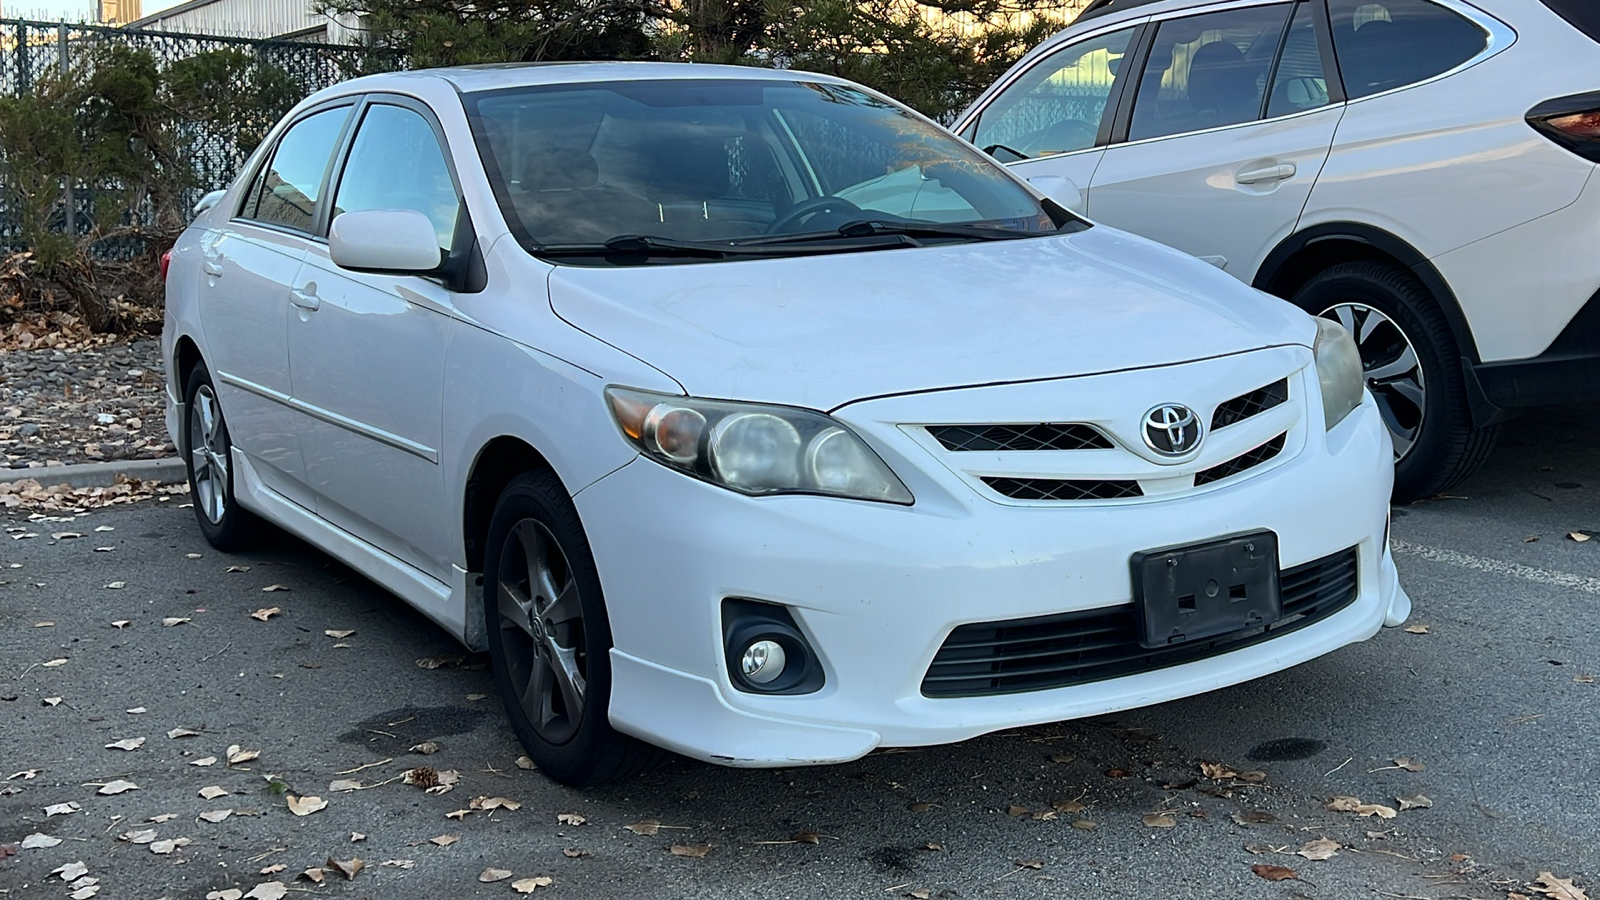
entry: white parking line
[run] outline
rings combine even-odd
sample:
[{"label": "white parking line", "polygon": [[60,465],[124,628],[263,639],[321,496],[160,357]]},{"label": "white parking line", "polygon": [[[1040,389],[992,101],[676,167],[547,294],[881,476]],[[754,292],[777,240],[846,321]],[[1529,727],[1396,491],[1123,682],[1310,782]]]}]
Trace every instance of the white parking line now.
[{"label": "white parking line", "polygon": [[1492,574],[1513,577],[1537,583],[1580,590],[1592,594],[1600,595],[1600,578],[1547,570],[1529,566],[1474,556],[1450,550],[1419,545],[1404,541],[1391,540],[1391,548],[1398,553]]}]

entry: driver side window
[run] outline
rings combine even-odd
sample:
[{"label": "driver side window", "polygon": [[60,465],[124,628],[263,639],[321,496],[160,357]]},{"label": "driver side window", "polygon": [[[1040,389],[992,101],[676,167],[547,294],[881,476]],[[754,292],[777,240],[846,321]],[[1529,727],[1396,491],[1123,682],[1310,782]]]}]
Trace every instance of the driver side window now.
[{"label": "driver side window", "polygon": [[972,143],[1006,161],[1019,157],[1032,158],[1092,148],[1122,66],[1134,29],[1128,28],[1071,45],[1040,61],[996,98],[981,114]]}]

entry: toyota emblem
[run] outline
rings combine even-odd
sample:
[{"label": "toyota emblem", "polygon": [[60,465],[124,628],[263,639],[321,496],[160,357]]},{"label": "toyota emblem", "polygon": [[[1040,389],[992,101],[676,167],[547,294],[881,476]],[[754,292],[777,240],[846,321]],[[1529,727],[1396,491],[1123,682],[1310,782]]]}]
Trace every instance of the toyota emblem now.
[{"label": "toyota emblem", "polygon": [[1143,422],[1144,442],[1155,452],[1164,456],[1177,457],[1186,455],[1197,448],[1202,436],[1201,425],[1194,412],[1185,406],[1176,404],[1163,404],[1153,408],[1146,413]]}]

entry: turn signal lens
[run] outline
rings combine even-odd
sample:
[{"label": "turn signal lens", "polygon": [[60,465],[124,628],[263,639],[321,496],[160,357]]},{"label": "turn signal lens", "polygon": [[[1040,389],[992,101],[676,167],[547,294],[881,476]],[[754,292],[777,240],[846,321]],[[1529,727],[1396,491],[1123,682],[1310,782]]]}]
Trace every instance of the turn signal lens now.
[{"label": "turn signal lens", "polygon": [[1600,140],[1600,110],[1592,110],[1553,118],[1546,120],[1550,126],[1575,137],[1593,140]]}]

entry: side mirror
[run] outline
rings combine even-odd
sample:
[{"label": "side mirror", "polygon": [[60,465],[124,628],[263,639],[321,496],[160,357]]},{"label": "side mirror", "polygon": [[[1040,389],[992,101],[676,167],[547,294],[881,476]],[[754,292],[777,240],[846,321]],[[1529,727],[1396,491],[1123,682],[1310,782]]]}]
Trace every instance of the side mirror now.
[{"label": "side mirror", "polygon": [[1039,175],[1026,179],[1033,187],[1064,208],[1076,214],[1083,215],[1085,210],[1082,193],[1077,184],[1069,177],[1057,175]]},{"label": "side mirror", "polygon": [[429,273],[441,268],[442,255],[433,224],[423,212],[407,209],[384,209],[343,213],[334,218],[329,233],[329,250],[332,261],[341,268],[359,271],[386,273]]},{"label": "side mirror", "polygon": [[226,193],[226,190],[214,190],[204,195],[193,207],[193,215],[198,216],[214,207],[222,200]]}]

